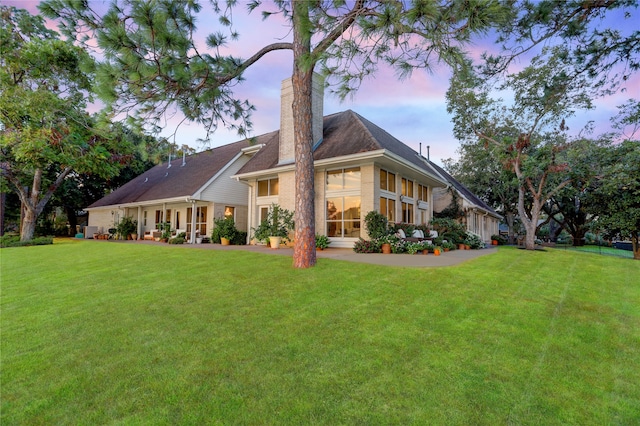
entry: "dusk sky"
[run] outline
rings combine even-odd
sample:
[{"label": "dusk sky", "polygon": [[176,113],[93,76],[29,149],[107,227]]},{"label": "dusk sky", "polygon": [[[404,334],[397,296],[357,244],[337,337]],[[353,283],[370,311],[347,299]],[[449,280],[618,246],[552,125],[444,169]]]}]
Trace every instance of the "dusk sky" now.
[{"label": "dusk sky", "polygon": [[[435,66],[431,74],[417,69],[409,80],[399,81],[393,70],[381,67],[373,79],[365,80],[353,99],[348,99],[341,103],[337,97],[325,91],[324,115],[351,109],[382,128],[417,151],[421,142],[424,156],[429,145],[431,161],[441,164],[443,159],[457,157],[456,151],[458,143],[453,136],[451,119],[446,110],[445,94],[448,87],[449,72],[447,68]],[[245,81],[236,87],[235,93],[239,99],[247,99],[255,105],[252,137],[278,129],[279,125],[281,81],[291,76],[292,68],[292,51],[281,51],[268,54],[244,74]],[[234,27],[240,34],[240,42],[230,42],[234,55],[246,58],[269,43],[292,39],[288,29],[280,18],[275,16],[263,21],[258,11],[248,16],[240,5],[234,12]],[[579,112],[568,123],[571,130],[576,132],[590,121],[595,123],[596,135],[610,130],[609,120],[617,111],[616,106],[631,98],[640,98],[640,76],[638,72],[626,83],[626,91],[598,101],[596,110]],[[205,137],[205,131],[194,123],[182,123],[171,140],[179,145],[186,144],[198,150],[205,148],[196,139]],[[235,132],[220,127],[211,138],[211,147],[229,143],[241,139]],[[37,15],[37,0],[0,0],[1,4],[17,6]],[[205,14],[200,13],[198,24],[199,32],[204,36],[218,27],[217,19],[213,16],[209,25]],[[163,136],[171,136],[175,131],[179,119],[175,117],[168,121]],[[468,49],[476,54],[487,48],[471,45]],[[634,25],[632,20],[620,21],[630,26]],[[203,6],[208,4],[208,0],[201,0]]]}]

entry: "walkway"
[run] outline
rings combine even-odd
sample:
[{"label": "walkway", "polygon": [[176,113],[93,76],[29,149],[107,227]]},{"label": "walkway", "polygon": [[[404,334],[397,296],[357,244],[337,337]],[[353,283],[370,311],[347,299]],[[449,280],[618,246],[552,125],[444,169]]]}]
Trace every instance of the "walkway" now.
[{"label": "walkway", "polygon": [[[353,262],[392,266],[415,267],[435,267],[455,265],[465,261],[498,252],[494,246],[478,250],[455,250],[443,253],[438,257],[431,253],[427,255],[418,254],[414,255],[406,254],[359,254],[348,248],[330,248],[316,252],[317,258],[328,258]],[[278,249],[271,249],[263,245],[235,245],[223,246],[219,244],[184,244],[173,246],[188,248],[210,250],[241,250],[273,255],[293,256],[293,247],[282,247]],[[146,241],[115,241],[123,243],[158,245],[168,245],[165,243]]]}]

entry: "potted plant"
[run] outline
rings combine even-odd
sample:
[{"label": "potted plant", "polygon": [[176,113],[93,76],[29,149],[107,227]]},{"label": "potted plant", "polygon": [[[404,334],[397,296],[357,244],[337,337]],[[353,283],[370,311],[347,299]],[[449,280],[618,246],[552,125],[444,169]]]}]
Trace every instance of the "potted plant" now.
[{"label": "potted plant", "polygon": [[435,248],[434,246],[433,252],[435,256],[440,256],[441,252],[442,252],[442,248],[440,246],[436,246]]},{"label": "potted plant", "polygon": [[[217,235],[219,238],[222,245],[229,245],[232,240],[234,240],[238,232],[234,222],[233,217],[229,216],[222,219],[214,219],[215,226],[214,231],[215,234],[217,230]],[[215,236],[211,235],[213,239],[216,240]]]},{"label": "potted plant", "polygon": [[268,237],[271,249],[278,249],[282,240],[288,241],[289,237],[289,232],[294,229],[293,213],[286,209],[281,208],[278,204],[272,204],[271,208],[267,216],[267,218],[263,223],[265,228],[268,233]]},{"label": "potted plant", "polygon": [[[120,221],[116,227],[116,231],[119,236],[123,239],[137,239],[137,221],[132,219],[131,217],[125,216]],[[135,238],[133,236],[135,233]]]},{"label": "potted plant", "polygon": [[328,247],[331,242],[327,236],[325,235],[316,235],[315,238],[316,249],[319,250],[323,250]]},{"label": "potted plant", "polygon": [[455,249],[455,244],[452,243],[447,241],[443,241],[441,244],[443,251],[447,252],[453,249]]},{"label": "potted plant", "polygon": [[168,242],[168,241],[171,237],[171,228],[170,223],[166,222],[162,222],[157,224],[157,228],[161,233],[160,241],[164,242]]},{"label": "potted plant", "polygon": [[398,237],[393,234],[387,234],[382,236],[377,239],[378,244],[380,244],[381,250],[383,254],[391,254],[392,248],[391,249],[392,244],[393,244],[398,241]]}]

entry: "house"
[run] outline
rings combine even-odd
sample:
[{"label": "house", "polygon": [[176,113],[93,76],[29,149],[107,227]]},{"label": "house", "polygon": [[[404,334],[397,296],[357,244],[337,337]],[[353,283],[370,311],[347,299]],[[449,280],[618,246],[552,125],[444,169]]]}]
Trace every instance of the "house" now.
[{"label": "house", "polygon": [[[330,237],[332,247],[352,247],[359,237],[367,238],[363,219],[370,210],[381,211],[391,222],[428,223],[433,215],[433,193],[435,188],[445,187],[449,184],[434,168],[432,164],[414,150],[363,117],[350,110],[322,117],[322,81],[315,77],[312,100],[314,144],[313,149],[315,176],[315,232]],[[282,83],[281,120],[280,130],[257,137],[255,143],[261,147],[233,177],[249,186],[248,221],[250,228],[255,227],[265,218],[273,202],[289,210],[294,210],[294,194],[295,182],[291,79]]]},{"label": "house", "polygon": [[454,193],[458,205],[464,213],[464,217],[460,221],[465,224],[467,230],[479,236],[486,243],[491,243],[491,236],[499,234],[499,227],[502,217],[483,201],[438,165],[431,163],[432,166],[448,183],[447,187],[434,189],[433,199],[434,205],[434,212],[440,212],[449,207],[454,200]]},{"label": "house", "polygon": [[[251,143],[246,140],[223,146],[155,167],[88,207],[90,227],[108,229],[126,215],[138,220],[138,235],[156,229],[161,222],[169,222],[172,229],[184,230],[192,242],[197,235],[210,235],[214,218],[233,215],[238,229],[250,232],[261,223],[274,203],[288,210],[295,210],[295,174],[292,106],[293,96],[291,81],[287,79],[282,84],[280,129],[254,138]],[[315,207],[315,233],[329,236],[332,247],[352,247],[359,237],[367,238],[363,219],[369,211],[380,211],[392,222],[428,224],[433,217],[435,194],[451,185],[451,177],[417,152],[362,116],[351,110],[323,116],[323,83],[318,76],[314,76],[312,107]],[[493,217],[496,213],[487,208],[488,216]]]},{"label": "house", "polygon": [[128,216],[138,221],[138,235],[158,229],[160,223],[168,222],[173,230],[185,232],[189,241],[195,241],[196,237],[210,235],[214,219],[232,215],[238,229],[248,231],[247,215],[248,186],[230,178],[240,169],[259,148],[244,140],[157,165],[86,208],[89,213],[88,225],[85,231],[85,237],[90,238],[94,232],[105,232],[119,222],[120,218]]}]

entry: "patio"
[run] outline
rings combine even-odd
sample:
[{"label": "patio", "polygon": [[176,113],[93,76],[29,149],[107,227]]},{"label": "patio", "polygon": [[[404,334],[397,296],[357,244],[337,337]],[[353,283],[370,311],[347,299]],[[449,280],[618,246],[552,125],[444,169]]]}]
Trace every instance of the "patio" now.
[{"label": "patio", "polygon": [[[476,250],[455,250],[442,253],[439,257],[432,254],[425,255],[419,254],[412,255],[408,254],[365,254],[355,253],[352,249],[344,248],[329,248],[316,252],[317,258],[328,258],[353,262],[392,266],[417,267],[435,267],[456,265],[462,262],[482,256],[488,255],[498,252],[494,245],[484,249]],[[165,243],[150,241],[136,241],[110,240],[110,242],[132,244],[166,245],[171,247],[192,249],[211,250],[242,250],[274,255],[293,256],[293,247],[282,247],[278,249],[271,249],[263,245],[232,245],[224,246],[220,244],[195,244],[169,245]]]}]

